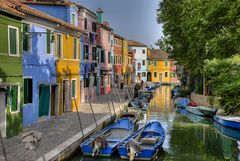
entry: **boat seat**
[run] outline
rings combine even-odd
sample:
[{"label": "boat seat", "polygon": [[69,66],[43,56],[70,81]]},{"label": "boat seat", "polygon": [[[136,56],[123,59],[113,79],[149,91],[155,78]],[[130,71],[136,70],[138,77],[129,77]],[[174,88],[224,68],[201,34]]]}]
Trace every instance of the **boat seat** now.
[{"label": "boat seat", "polygon": [[109,142],[117,142],[122,141],[122,139],[116,138],[111,138],[106,140]]},{"label": "boat seat", "polygon": [[161,138],[157,137],[145,137],[140,140],[143,144],[156,144],[159,140]]}]

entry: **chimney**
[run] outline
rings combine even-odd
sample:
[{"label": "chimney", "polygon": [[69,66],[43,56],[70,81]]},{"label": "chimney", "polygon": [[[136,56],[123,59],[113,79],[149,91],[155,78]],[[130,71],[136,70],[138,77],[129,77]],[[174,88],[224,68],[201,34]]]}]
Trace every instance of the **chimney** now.
[{"label": "chimney", "polygon": [[108,27],[109,27],[109,22],[105,21],[104,20],[103,25],[104,25]]},{"label": "chimney", "polygon": [[103,12],[99,7],[97,11],[96,10],[98,18],[98,22],[102,24],[103,22]]}]

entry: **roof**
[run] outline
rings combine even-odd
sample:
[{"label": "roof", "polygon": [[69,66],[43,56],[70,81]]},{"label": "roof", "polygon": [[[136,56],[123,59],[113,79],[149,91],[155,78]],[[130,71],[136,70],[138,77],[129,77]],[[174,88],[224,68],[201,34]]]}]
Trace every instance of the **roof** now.
[{"label": "roof", "polygon": [[109,31],[113,31],[113,29],[109,27],[108,27],[105,25],[101,23],[97,22],[97,23],[100,27]]},{"label": "roof", "polygon": [[45,0],[20,0],[21,3],[28,4],[43,5],[56,5],[65,6],[69,6],[75,4],[75,3],[70,1],[68,2],[62,2],[58,0],[58,1],[51,0],[53,1]]},{"label": "roof", "polygon": [[49,15],[32,8],[27,6],[28,5],[23,4],[17,0],[0,0],[1,2],[0,9],[11,14],[13,14],[21,16],[24,18],[25,17],[29,14],[34,16],[39,17],[48,21],[50,21],[56,23],[65,27],[71,29],[84,33],[84,31],[78,27],[64,21]]},{"label": "roof", "polygon": [[151,60],[164,60],[168,59],[168,53],[165,52],[159,49],[154,49],[152,50],[151,51],[149,56],[148,54],[148,59]]},{"label": "roof", "polygon": [[78,9],[81,10],[89,12],[93,17],[97,18],[97,14],[92,11],[89,9],[81,5],[77,4]]},{"label": "roof", "polygon": [[148,46],[140,42],[133,40],[129,40],[128,45],[129,46],[142,47],[146,47]]},{"label": "roof", "polygon": [[23,12],[19,11],[15,8],[17,8],[17,5],[14,3],[13,3],[9,0],[10,1],[6,0],[0,0],[1,5],[0,6],[0,11],[1,11],[14,15],[21,17],[25,15]]},{"label": "roof", "polygon": [[123,39],[124,41],[125,38],[115,33],[114,32],[114,37],[121,39]]}]

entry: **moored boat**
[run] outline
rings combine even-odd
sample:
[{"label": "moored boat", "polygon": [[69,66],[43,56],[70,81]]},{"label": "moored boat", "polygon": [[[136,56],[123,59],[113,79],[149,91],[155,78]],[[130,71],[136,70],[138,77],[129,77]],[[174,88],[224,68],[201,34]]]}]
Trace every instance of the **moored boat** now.
[{"label": "moored boat", "polygon": [[120,114],[120,118],[128,118],[134,123],[136,123],[139,119],[142,112],[143,111],[139,108],[140,109],[131,108],[127,108]]},{"label": "moored boat", "polygon": [[199,111],[197,107],[187,106],[186,109],[187,112],[200,116],[206,116],[201,112]]},{"label": "moored boat", "polygon": [[164,130],[159,121],[150,121],[152,122],[147,122],[141,129],[137,131],[119,145],[118,150],[121,158],[125,159],[136,160],[152,160],[157,154],[159,150],[160,150],[165,139],[165,134]]},{"label": "moored boat", "polygon": [[81,144],[81,148],[84,155],[91,156],[97,156],[95,155],[108,157],[112,155],[112,153],[116,151],[118,146],[121,142],[132,134],[134,129],[134,123],[128,118],[123,118],[121,119],[120,119],[116,122],[110,125],[99,132],[92,137],[88,139]]},{"label": "moored boat", "polygon": [[240,117],[238,116],[214,116],[214,120],[219,123],[227,127],[238,129],[240,130]]},{"label": "moored boat", "polygon": [[203,116],[211,117],[215,114],[217,110],[214,108],[210,108],[206,106],[197,106],[199,112],[203,113],[205,115]]},{"label": "moored boat", "polygon": [[220,133],[224,135],[233,139],[240,140],[240,131],[236,129],[230,128],[220,124],[219,123],[215,121],[214,124],[214,125],[218,130]]}]

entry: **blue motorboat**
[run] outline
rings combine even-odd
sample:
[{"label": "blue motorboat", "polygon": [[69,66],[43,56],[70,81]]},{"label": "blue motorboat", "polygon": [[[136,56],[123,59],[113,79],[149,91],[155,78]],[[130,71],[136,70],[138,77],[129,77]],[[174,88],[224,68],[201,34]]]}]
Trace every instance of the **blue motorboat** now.
[{"label": "blue motorboat", "polygon": [[235,129],[239,129],[240,131],[240,117],[238,116],[214,116],[214,120],[219,123],[227,127],[233,128]]},{"label": "blue motorboat", "polygon": [[124,140],[130,136],[133,132],[134,128],[134,124],[130,118],[124,118],[120,119],[116,122],[110,125],[99,132],[92,137],[88,139],[81,144],[81,149],[84,155],[89,156],[101,156],[108,157],[112,155],[117,149],[117,146]]},{"label": "blue motorboat", "polygon": [[119,145],[118,150],[121,158],[125,159],[136,160],[151,160],[156,157],[157,154],[162,147],[162,145],[165,139],[165,132],[159,121],[153,121],[146,123],[145,126],[144,126],[133,134],[122,143]]},{"label": "blue motorboat", "polygon": [[227,126],[224,126],[215,121],[214,124],[214,126],[218,129],[220,133],[228,137],[238,140],[240,140],[240,130],[235,129],[226,127]]}]

